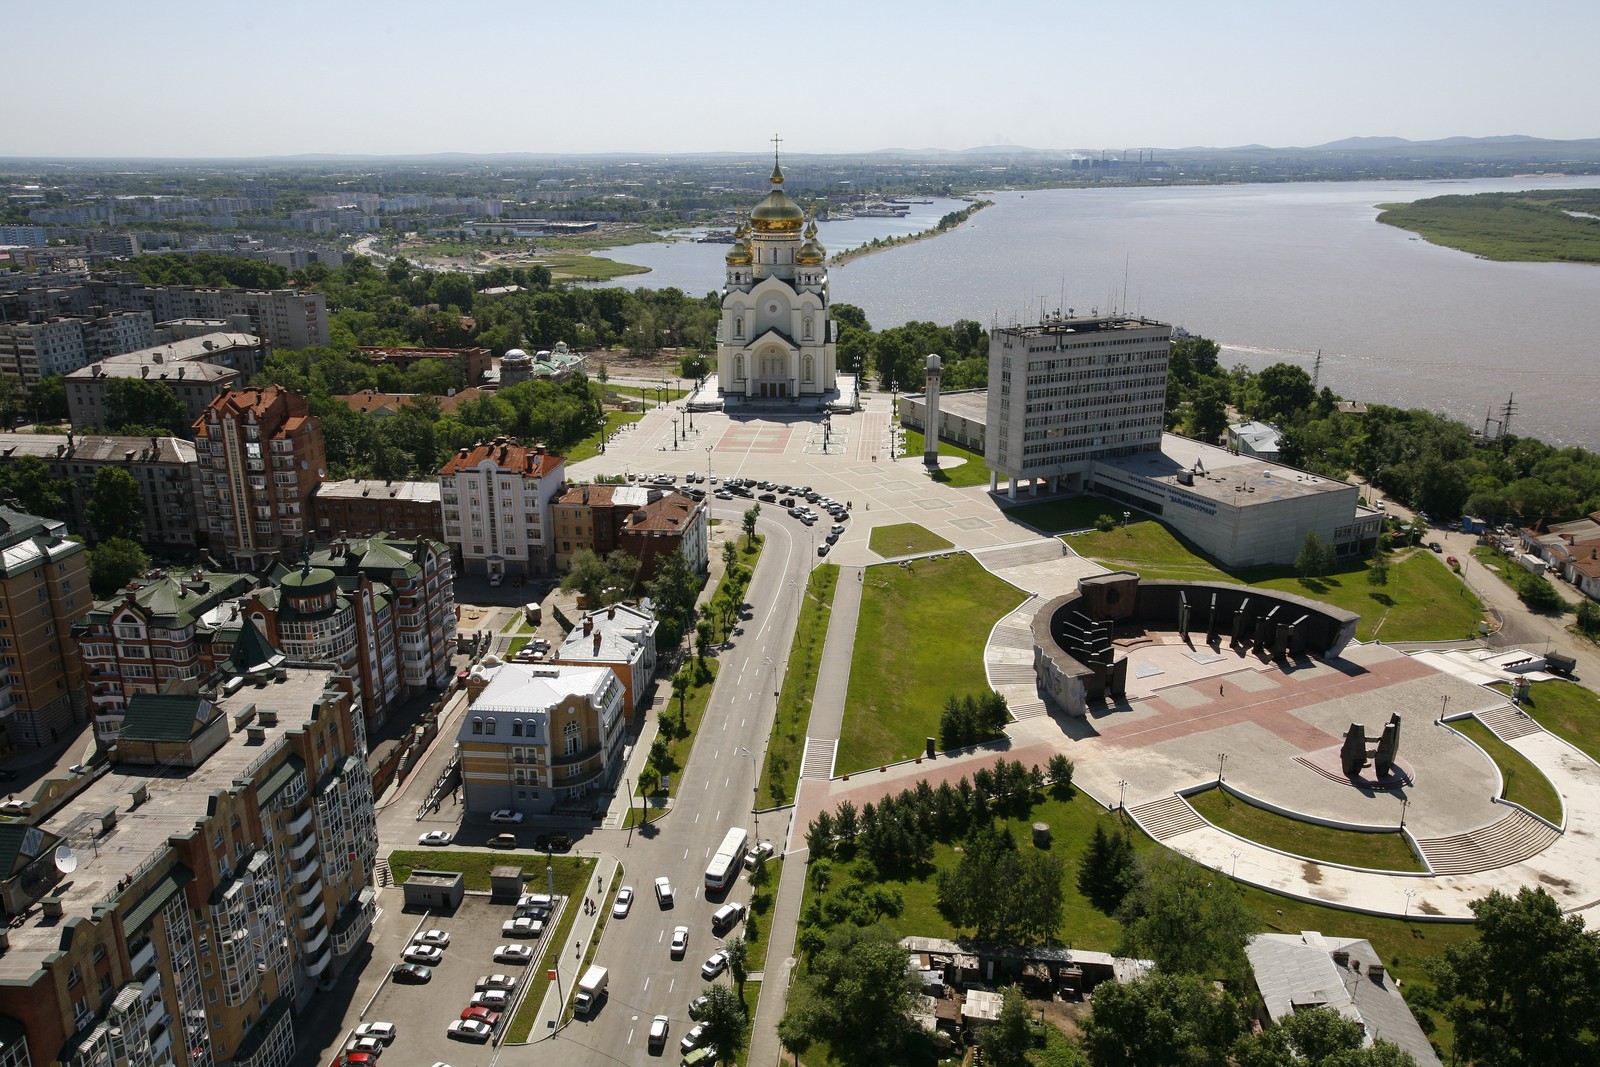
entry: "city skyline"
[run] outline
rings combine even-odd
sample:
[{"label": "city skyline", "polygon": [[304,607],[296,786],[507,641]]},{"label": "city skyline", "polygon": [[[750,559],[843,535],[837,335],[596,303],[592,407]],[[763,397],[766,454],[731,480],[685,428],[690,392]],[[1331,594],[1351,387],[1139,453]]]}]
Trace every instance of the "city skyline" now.
[{"label": "city skyline", "polygon": [[[1498,10],[1477,0],[1445,11],[1363,3],[1302,12],[1237,0],[1199,10],[1163,0],[1144,8],[1136,25],[1109,9],[1060,9],[1022,0],[1004,0],[980,21],[948,1],[867,9],[829,2],[807,8],[804,20],[763,7],[710,19],[627,0],[601,18],[580,7],[539,11],[495,1],[474,8],[472,24],[441,25],[444,13],[411,0],[325,7],[290,1],[270,17],[176,0],[136,9],[93,1],[69,49],[16,49],[0,135],[5,157],[250,158],[299,155],[688,154],[753,150],[752,133],[783,135],[785,151],[803,155],[1015,145],[1044,149],[1313,146],[1350,137],[1391,136],[1414,140],[1515,135],[1568,140],[1595,136],[1584,47],[1600,28],[1600,9],[1552,0],[1536,0],[1522,21],[1562,27],[1522,54],[1507,50]],[[20,8],[7,15],[13,41],[61,41],[59,20],[42,8]]]}]

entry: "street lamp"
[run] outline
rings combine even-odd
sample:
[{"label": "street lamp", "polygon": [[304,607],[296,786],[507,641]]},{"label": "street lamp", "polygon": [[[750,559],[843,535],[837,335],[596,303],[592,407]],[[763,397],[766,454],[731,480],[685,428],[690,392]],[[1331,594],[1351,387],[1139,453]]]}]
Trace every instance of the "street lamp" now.
[{"label": "street lamp", "polygon": [[755,751],[742,746],[739,751],[743,755],[747,755],[751,758],[753,779],[752,794],[752,812],[754,820],[754,833],[755,843],[758,847],[760,843],[759,828],[759,773],[757,767],[757,761]]},{"label": "street lamp", "polygon": [[678,451],[679,443],[679,438],[678,433],[680,420],[675,417],[671,419],[674,431],[673,449]]},{"label": "street lamp", "polygon": [[1219,753],[1219,759],[1218,782],[1222,782],[1224,779],[1224,768],[1227,755],[1226,753]]},{"label": "street lamp", "polygon": [[1131,512],[1125,509],[1122,513],[1124,529],[1127,526],[1131,517]]},{"label": "street lamp", "polygon": [[710,483],[712,476],[711,455],[714,446],[709,444],[706,446],[707,458],[707,476],[708,484]]}]

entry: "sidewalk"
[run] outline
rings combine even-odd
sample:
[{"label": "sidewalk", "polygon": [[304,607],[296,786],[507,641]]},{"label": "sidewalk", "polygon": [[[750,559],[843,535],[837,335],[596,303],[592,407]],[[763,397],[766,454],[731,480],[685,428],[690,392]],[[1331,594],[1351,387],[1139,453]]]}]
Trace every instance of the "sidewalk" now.
[{"label": "sidewalk", "polygon": [[[581,975],[584,956],[592,942],[594,933],[606,905],[606,894],[619,869],[619,863],[615,857],[602,853],[597,856],[596,874],[603,889],[597,895],[587,884],[583,888],[598,901],[594,914],[583,914],[584,893],[576,893],[563,906],[579,908],[579,913],[556,959],[557,981],[548,986],[532,1028],[525,1043],[529,1044],[560,1036],[557,1025]],[[540,942],[535,950],[542,954],[548,948],[548,942]]]},{"label": "sidewalk", "polygon": [[782,1048],[777,1035],[778,1025],[786,1010],[788,990],[798,963],[793,953],[808,868],[808,852],[802,849],[785,855],[784,874],[771,916],[767,921],[768,955],[760,988],[746,1063],[751,1067],[771,1064],[780,1067]]}]

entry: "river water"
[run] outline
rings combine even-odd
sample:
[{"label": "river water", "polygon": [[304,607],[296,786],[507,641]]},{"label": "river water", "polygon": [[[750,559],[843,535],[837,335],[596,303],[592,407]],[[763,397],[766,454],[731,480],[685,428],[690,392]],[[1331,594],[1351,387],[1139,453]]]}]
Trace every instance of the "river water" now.
[{"label": "river water", "polygon": [[[922,319],[946,324],[965,317],[988,325],[1036,321],[1042,310],[1124,310],[1171,322],[1222,342],[1226,365],[1291,362],[1310,370],[1321,350],[1320,382],[1347,398],[1437,410],[1478,427],[1515,395],[1511,429],[1556,443],[1600,447],[1593,366],[1600,343],[1593,312],[1600,309],[1600,266],[1493,262],[1429,244],[1406,231],[1374,223],[1378,204],[1455,193],[1594,187],[1593,176],[1444,182],[1378,182],[1053,190],[991,194],[995,202],[958,230],[829,269],[832,298],[861,306],[876,328]],[[682,244],[619,248],[615,257],[654,269],[622,283],[705,292],[720,287],[726,245]],[[825,223],[820,238],[833,252],[883,233],[923,230],[959,203],[915,206],[912,217]]]}]

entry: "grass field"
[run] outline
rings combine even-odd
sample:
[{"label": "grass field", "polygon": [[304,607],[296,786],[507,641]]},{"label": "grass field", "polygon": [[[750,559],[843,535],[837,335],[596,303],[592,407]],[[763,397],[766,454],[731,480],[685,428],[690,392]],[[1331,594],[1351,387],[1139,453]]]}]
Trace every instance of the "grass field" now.
[{"label": "grass field", "polygon": [[1219,787],[1189,796],[1189,801],[1200,814],[1213,824],[1249,840],[1298,856],[1356,867],[1396,871],[1425,871],[1401,833],[1365,833],[1340,830],[1282,816],[1242,801]]},{"label": "grass field", "polygon": [[1147,578],[1235,582],[1301,595],[1361,614],[1357,635],[1359,640],[1445,640],[1466,637],[1475,631],[1483,608],[1473,593],[1431,552],[1416,550],[1394,554],[1387,585],[1374,587],[1368,583],[1366,560],[1352,560],[1340,564],[1325,578],[1300,578],[1289,566],[1225,570],[1213,564],[1157,521],[1141,521],[1106,532],[1093,531],[1069,536],[1065,542],[1079,554],[1111,568],[1132,570]]},{"label": "grass field", "polygon": [[[543,868],[547,854],[530,850],[496,851],[472,851],[452,848],[428,850],[397,850],[389,855],[388,860],[395,883],[401,885],[415,868],[462,873],[465,877],[464,889],[487,892],[491,889],[489,873],[492,868],[518,862],[528,870]],[[584,884],[594,866],[594,859],[570,856],[559,856],[549,859],[554,873],[557,894],[567,893]]]},{"label": "grass field", "polygon": [[565,453],[568,463],[574,463],[599,455],[601,442],[607,438],[621,426],[639,421],[643,417],[643,412],[633,413],[612,410],[606,412],[603,428],[567,449]]},{"label": "grass field", "polygon": [[620,262],[603,257],[577,253],[541,254],[536,257],[538,262],[548,267],[555,278],[579,279],[593,281],[614,279],[618,277],[648,273],[650,268]]},{"label": "grass field", "polygon": [[[1531,684],[1528,698],[1521,705],[1541,726],[1574,745],[1595,759],[1600,759],[1600,696],[1574,683],[1561,681],[1546,681]],[[1505,685],[1493,687],[1503,693],[1508,691]]]},{"label": "grass field", "polygon": [[[1091,530],[1101,515],[1109,515],[1120,524],[1126,505],[1099,496],[1082,495],[1004,508],[1003,512],[1007,517],[1027,524],[1047,534],[1057,534],[1072,531]],[[1135,516],[1143,520],[1143,513],[1134,512]]]},{"label": "grass field", "polygon": [[[689,690],[683,703],[685,732],[669,738],[667,749],[671,768],[671,783],[674,789],[664,792],[658,789],[658,782],[639,781],[636,786],[635,794],[645,796],[659,796],[672,795],[682,784],[681,771],[686,764],[708,704],[720,664],[714,657],[708,657],[704,664],[705,680]],[[685,658],[684,669],[693,669],[693,655]],[[672,703],[674,711],[678,702],[674,696]],[[671,682],[666,682],[669,691]]]},{"label": "grass field", "polygon": [[868,544],[872,551],[887,559],[927,552],[946,551],[954,548],[954,544],[916,523],[903,523],[889,526],[877,527],[872,530]]},{"label": "grass field", "polygon": [[[941,439],[938,446],[939,455],[964,459],[965,463],[949,468],[940,468],[929,473],[933,481],[955,487],[969,487],[989,484],[990,473],[984,465],[984,456]],[[905,431],[905,455],[912,462],[919,464],[926,444],[923,433],[907,427]]]},{"label": "grass field", "polygon": [[[783,874],[784,862],[782,856],[775,856],[765,863],[766,883],[753,891],[746,924],[742,931],[749,949],[746,970],[752,972],[765,969],[769,944],[767,936],[771,910],[775,903]],[[755,924],[753,937],[750,922],[752,918]]]},{"label": "grass field", "polygon": [[875,566],[866,571],[837,766],[840,771],[849,772],[911,757],[922,750],[926,736],[937,736],[941,711],[948,695],[979,694],[988,688],[981,655],[992,624],[1023,601],[1023,593],[986,572],[965,554],[941,560],[918,560],[911,567]]},{"label": "grass field", "polygon": [[1588,216],[1600,214],[1600,189],[1439,196],[1404,204],[1382,204],[1377,221],[1415,232],[1428,241],[1491,260],[1512,261],[1600,263],[1600,220],[1569,214],[1576,211]]},{"label": "grass field", "polygon": [[784,672],[777,711],[769,738],[757,802],[757,808],[766,808],[788,803],[793,799],[826,636],[839,575],[839,567],[825,563],[812,571],[797,624],[788,663]]},{"label": "grass field", "polygon": [[1526,758],[1497,737],[1474,717],[1452,720],[1449,724],[1482,748],[1499,768],[1504,782],[1501,797],[1518,804],[1558,825],[1562,819],[1562,807],[1559,796],[1548,778]]}]

